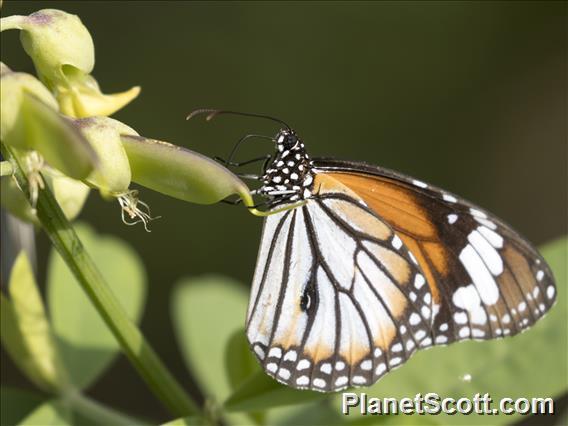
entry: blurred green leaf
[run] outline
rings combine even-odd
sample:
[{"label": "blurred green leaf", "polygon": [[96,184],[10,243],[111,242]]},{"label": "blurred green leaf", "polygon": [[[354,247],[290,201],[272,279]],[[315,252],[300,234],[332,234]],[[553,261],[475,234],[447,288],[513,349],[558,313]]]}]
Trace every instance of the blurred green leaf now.
[{"label": "blurred green leaf", "polygon": [[310,404],[305,404],[293,410],[289,408],[286,410],[290,413],[285,416],[280,415],[275,421],[271,411],[270,425],[294,426],[299,425],[324,426],[331,425],[346,424],[349,418],[342,414],[340,406],[334,406],[330,404],[330,399],[318,400]]},{"label": "blurred green leaf", "polygon": [[73,424],[73,417],[69,407],[65,405],[62,401],[56,400],[52,400],[42,404],[35,409],[19,423],[23,426],[64,426]]},{"label": "blurred green leaf", "polygon": [[197,417],[188,417],[184,418],[181,418],[170,421],[161,425],[162,426],[200,426],[206,424],[205,420],[201,418]]},{"label": "blurred green leaf", "polygon": [[237,330],[241,330],[245,319],[247,302],[247,292],[243,285],[236,281],[226,277],[211,275],[194,278],[187,278],[182,280],[176,285],[172,300],[174,329],[188,367],[192,372],[206,394],[221,400],[230,392],[230,381],[225,371],[225,346],[229,339]]},{"label": "blurred green leaf", "polygon": [[31,266],[27,257],[22,250],[15,261],[11,273],[9,283],[9,298],[0,293],[0,337],[5,348],[14,362],[30,380],[43,390],[51,392],[57,392],[68,388],[68,377],[60,358],[36,283]]},{"label": "blurred green leaf", "polygon": [[296,404],[300,404],[316,400],[323,399],[329,395],[324,393],[302,390],[297,390],[283,385],[271,378],[263,371],[259,371],[248,379],[225,401],[224,405],[227,411],[253,411],[262,410],[274,407]]},{"label": "blurred green leaf", "polygon": [[261,371],[260,365],[250,350],[246,337],[244,327],[235,331],[230,337],[226,345],[225,352],[225,366],[231,389],[234,390],[253,374]]},{"label": "blurred green leaf", "polygon": [[0,424],[3,426],[13,425],[17,424],[37,407],[44,402],[44,399],[41,395],[18,389],[2,386],[0,389],[0,407],[3,407],[0,411]]},{"label": "blurred green leaf", "polygon": [[[568,239],[562,238],[541,247],[540,251],[552,269],[557,282],[558,296],[557,303],[546,317],[525,333],[511,338],[485,342],[469,341],[419,352],[401,368],[390,373],[373,386],[360,391],[368,393],[368,397],[413,397],[418,393],[436,392],[441,398],[473,397],[477,393],[483,394],[488,393],[494,402],[492,408],[497,407],[497,401],[502,398],[558,397],[568,390],[566,360],[568,328],[566,291],[568,290],[566,268]],[[448,425],[469,424],[509,424],[521,418],[520,415],[485,416],[481,415],[440,415],[434,416],[405,416],[410,423],[423,424],[427,421]],[[470,383],[461,379],[466,373],[471,375]],[[341,396],[337,394],[335,403],[339,408]],[[359,414],[355,409],[351,418]]]},{"label": "blurred green leaf", "polygon": [[[47,290],[49,307],[54,331],[61,349],[61,353],[74,383],[81,388],[89,386],[108,367],[119,351],[119,345],[57,252],[53,249],[49,259],[47,276],[48,286]],[[97,235],[93,229],[84,224],[78,224],[75,228],[86,249],[91,255],[116,296],[132,320],[137,321],[141,318],[145,302],[146,290],[146,281],[144,267],[136,252],[122,240],[114,237]]]},{"label": "blurred green leaf", "polygon": [[[217,401],[221,401],[231,392],[231,382],[227,373],[225,358],[225,347],[230,338],[244,326],[248,296],[245,287],[240,283],[230,278],[216,275],[207,275],[202,277],[182,279],[176,286],[172,298],[174,329],[188,368],[191,370],[207,398],[212,398],[214,406]],[[224,417],[225,423],[234,425],[251,424],[250,418],[236,413]]]},{"label": "blurred green leaf", "polygon": [[[260,366],[250,349],[246,337],[244,328],[235,331],[226,344],[225,353],[225,366],[230,385],[233,391],[251,376],[261,370]],[[266,413],[262,411],[247,413],[256,424],[265,424]]]}]

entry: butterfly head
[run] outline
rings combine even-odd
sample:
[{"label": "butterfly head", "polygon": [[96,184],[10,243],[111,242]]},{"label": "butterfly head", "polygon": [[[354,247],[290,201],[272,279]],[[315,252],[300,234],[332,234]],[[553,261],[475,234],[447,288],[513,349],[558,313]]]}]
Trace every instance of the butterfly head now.
[{"label": "butterfly head", "polygon": [[262,177],[263,185],[259,192],[270,199],[294,202],[311,197],[312,193],[313,182],[312,163],[302,141],[292,129],[287,128],[279,131],[275,137],[276,147],[276,152]]}]

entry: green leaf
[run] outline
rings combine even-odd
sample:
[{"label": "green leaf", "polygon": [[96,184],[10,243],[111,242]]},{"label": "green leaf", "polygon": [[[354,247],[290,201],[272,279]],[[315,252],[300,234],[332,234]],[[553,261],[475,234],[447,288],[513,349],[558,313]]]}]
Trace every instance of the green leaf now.
[{"label": "green leaf", "polygon": [[50,392],[58,392],[68,388],[68,380],[67,373],[63,367],[50,327],[28,258],[22,250],[15,260],[9,282],[9,298],[0,293],[0,337],[5,348],[14,362],[30,380],[43,390]]},{"label": "green leaf", "polygon": [[65,405],[62,401],[56,400],[51,400],[40,405],[19,423],[23,426],[64,426],[73,424],[72,414],[68,406]]},{"label": "green leaf", "polygon": [[184,417],[186,418],[181,418],[170,421],[161,425],[162,426],[200,426],[206,424],[206,422],[204,419],[197,417]]},{"label": "green leaf", "polygon": [[320,425],[322,426],[344,424],[350,419],[342,414],[340,406],[333,406],[329,403],[329,399],[322,399],[309,404],[305,404],[301,406],[296,406],[292,408],[280,409],[288,411],[288,415],[284,416],[280,415],[277,417],[273,415],[275,410],[271,410],[270,425],[287,425],[291,426],[302,425],[309,425],[313,426]]},{"label": "green leaf", "polygon": [[[483,342],[469,341],[419,352],[401,368],[387,375],[372,387],[363,390],[369,397],[413,397],[418,393],[436,392],[441,398],[450,397],[455,398],[466,397],[471,398],[477,393],[483,394],[488,393],[495,402],[504,398],[559,397],[568,390],[566,360],[568,327],[566,319],[568,313],[566,296],[567,286],[566,264],[568,239],[562,238],[541,247],[541,252],[554,272],[559,296],[557,302],[548,315],[527,332],[512,338]],[[433,420],[438,424],[458,425],[487,423],[496,424],[509,424],[521,419],[520,415],[483,416],[474,414],[468,415],[441,415],[435,416],[412,416],[407,418],[407,422],[422,424],[422,419]],[[466,373],[471,375],[471,382],[461,379]],[[340,397],[336,396],[336,404],[340,407]],[[498,406],[494,401],[492,408]]]},{"label": "green leaf", "polygon": [[[172,298],[172,310],[174,329],[186,363],[196,379],[212,407],[217,407],[217,401],[221,401],[231,392],[231,381],[226,370],[225,349],[229,339],[244,326],[248,296],[245,287],[240,283],[230,278],[216,275],[207,275],[202,277],[182,279],[176,286]],[[223,417],[227,424],[241,425],[252,423],[247,416],[233,414]]]},{"label": "green leaf", "polygon": [[[86,388],[100,376],[118,354],[119,345],[57,252],[53,249],[48,262],[48,300],[54,331],[61,349],[62,356],[69,370],[73,383],[81,388]],[[146,283],[144,267],[136,252],[127,244],[115,237],[97,235],[93,229],[84,224],[77,224],[76,230],[86,249],[91,255],[112,288],[113,292],[131,319],[137,322],[141,318],[145,302],[146,290]]]},{"label": "green leaf", "polygon": [[302,390],[297,390],[283,385],[271,378],[263,371],[259,371],[250,377],[225,401],[224,405],[227,411],[253,411],[262,410],[274,407],[297,404],[323,399],[329,395],[318,392]]},{"label": "green leaf", "polygon": [[[231,386],[232,392],[245,381],[254,374],[262,371],[259,364],[251,351],[243,328],[235,331],[226,344],[225,353],[225,365],[228,378]],[[256,424],[265,424],[266,413],[262,411],[247,413]]]},{"label": "green leaf", "polygon": [[17,424],[37,407],[44,402],[44,397],[34,393],[14,388],[2,386],[0,389],[0,405],[2,408],[0,411],[0,424],[4,426],[13,425]]},{"label": "green leaf", "polygon": [[226,277],[211,275],[182,279],[175,288],[172,299],[174,329],[186,363],[205,393],[221,400],[230,392],[230,381],[225,372],[225,346],[231,336],[238,330],[242,330],[245,319],[247,302],[247,293],[243,285],[236,281]]},{"label": "green leaf", "polygon": [[132,180],[139,184],[172,197],[186,201],[201,204],[210,204],[215,203],[233,194],[239,194],[247,206],[252,206],[253,202],[248,188],[245,183],[229,170],[207,157],[187,149],[166,142],[134,136],[122,135],[122,141],[130,162],[132,173]]},{"label": "green leaf", "polygon": [[260,366],[256,359],[253,355],[249,348],[244,329],[240,328],[231,335],[226,345],[225,352],[225,366],[232,391],[239,386],[248,378],[261,370]]}]

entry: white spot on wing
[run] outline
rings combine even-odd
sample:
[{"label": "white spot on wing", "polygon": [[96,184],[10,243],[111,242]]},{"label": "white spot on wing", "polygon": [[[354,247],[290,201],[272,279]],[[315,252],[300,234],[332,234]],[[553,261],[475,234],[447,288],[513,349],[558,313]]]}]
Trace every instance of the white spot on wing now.
[{"label": "white spot on wing", "polygon": [[554,286],[551,285],[547,287],[546,292],[548,299],[552,299],[553,298],[555,293],[555,289]]},{"label": "white spot on wing", "polygon": [[396,235],[393,238],[392,242],[392,246],[397,250],[401,248],[403,244],[401,239]]},{"label": "white spot on wing", "polygon": [[280,369],[278,372],[278,376],[279,376],[284,379],[287,380],[289,379],[291,374],[289,370],[284,368],[280,368]]},{"label": "white spot on wing", "polygon": [[354,384],[365,384],[367,381],[365,377],[363,376],[354,376],[352,380]]},{"label": "white spot on wing", "polygon": [[420,289],[425,283],[425,278],[420,274],[416,274],[415,278],[414,285],[417,289]]},{"label": "white spot on wing", "polygon": [[325,387],[326,385],[326,381],[320,378],[317,378],[313,380],[314,387],[315,386],[321,388]]},{"label": "white spot on wing", "polygon": [[497,302],[499,298],[499,291],[498,286],[480,257],[472,246],[468,244],[460,253],[459,258],[470,276],[482,299],[485,304],[491,305]]},{"label": "white spot on wing", "polygon": [[486,239],[477,231],[473,231],[468,235],[468,240],[483,260],[487,267],[494,276],[500,275],[503,271],[503,262],[500,255],[492,245],[488,243]]},{"label": "white spot on wing", "polygon": [[489,242],[493,247],[498,248],[502,248],[503,246],[503,238],[498,234],[492,230],[485,226],[479,226],[477,229]]},{"label": "white spot on wing", "polygon": [[487,219],[487,215],[483,212],[479,210],[474,208],[470,208],[470,212],[473,216],[478,218]]},{"label": "white spot on wing", "polygon": [[457,201],[457,199],[453,196],[449,194],[445,193],[443,195],[443,199],[448,202],[452,203],[456,203]]},{"label": "white spot on wing", "polygon": [[416,313],[412,313],[409,319],[409,323],[412,325],[416,325],[420,323],[421,319],[421,317]]},{"label": "white spot on wing", "polygon": [[447,342],[448,340],[448,338],[447,337],[443,335],[436,336],[435,343],[439,344],[443,344]]},{"label": "white spot on wing", "polygon": [[417,180],[412,180],[412,183],[416,186],[422,188],[427,188],[428,186],[427,184],[421,181]]},{"label": "white spot on wing", "polygon": [[274,348],[271,348],[268,354],[268,357],[272,357],[279,358],[282,356],[282,352],[281,348],[277,347],[272,347]]},{"label": "white spot on wing", "polygon": [[285,355],[283,359],[285,361],[292,361],[292,362],[296,361],[297,357],[297,352],[293,350],[289,350]]},{"label": "white spot on wing", "polygon": [[455,223],[457,221],[458,217],[458,215],[454,214],[449,214],[447,217],[448,223],[451,224]]}]

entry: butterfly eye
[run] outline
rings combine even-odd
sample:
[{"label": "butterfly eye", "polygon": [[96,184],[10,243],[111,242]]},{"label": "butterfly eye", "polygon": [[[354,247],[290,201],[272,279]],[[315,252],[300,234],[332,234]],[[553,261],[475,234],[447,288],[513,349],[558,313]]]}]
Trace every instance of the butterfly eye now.
[{"label": "butterfly eye", "polygon": [[283,145],[285,149],[291,149],[297,144],[298,140],[298,139],[295,135],[291,134],[290,134],[286,136],[283,142]]}]

